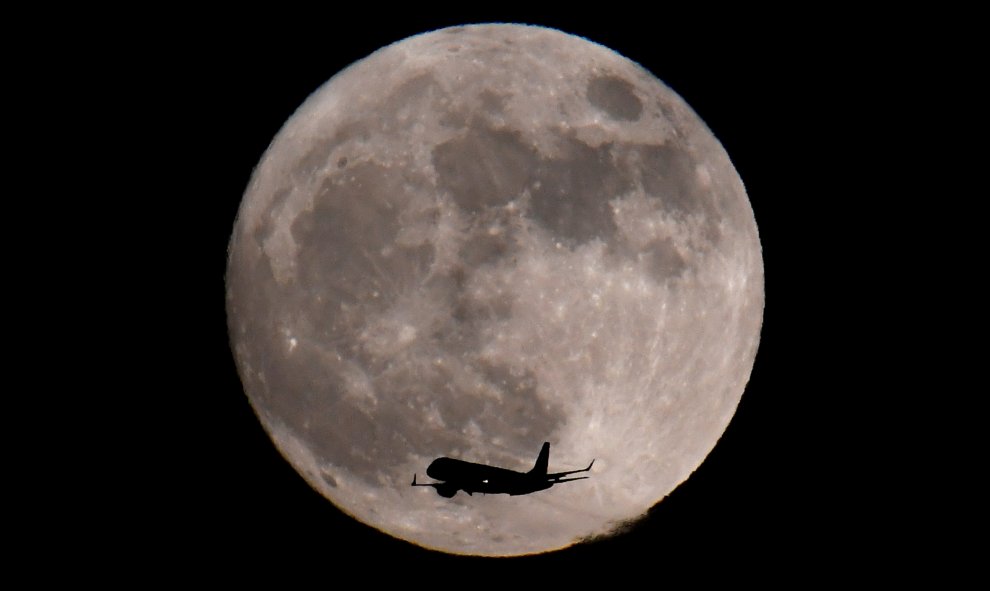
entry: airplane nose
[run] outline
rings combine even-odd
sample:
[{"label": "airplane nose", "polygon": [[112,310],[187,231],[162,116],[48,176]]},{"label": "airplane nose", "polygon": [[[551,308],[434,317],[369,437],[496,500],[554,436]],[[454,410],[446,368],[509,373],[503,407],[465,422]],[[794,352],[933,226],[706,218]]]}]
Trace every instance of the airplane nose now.
[{"label": "airplane nose", "polygon": [[428,467],[426,471],[427,475],[434,479],[438,479],[439,467],[438,463],[439,459],[433,461]]}]

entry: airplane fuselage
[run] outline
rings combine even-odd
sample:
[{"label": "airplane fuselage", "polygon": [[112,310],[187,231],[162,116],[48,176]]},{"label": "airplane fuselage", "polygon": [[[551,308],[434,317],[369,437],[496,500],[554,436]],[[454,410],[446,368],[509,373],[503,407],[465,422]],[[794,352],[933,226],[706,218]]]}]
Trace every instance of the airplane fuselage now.
[{"label": "airplane fuselage", "polygon": [[442,457],[433,461],[427,469],[427,475],[437,480],[445,481],[448,485],[471,494],[475,493],[520,495],[547,489],[554,485],[553,481],[548,481],[545,475],[525,473],[446,457]]},{"label": "airplane fuselage", "polygon": [[591,471],[594,460],[586,468],[553,473],[548,473],[549,452],[550,444],[545,441],[534,466],[529,472],[522,472],[446,457],[437,458],[428,466],[427,475],[442,482],[430,483],[418,483],[414,474],[412,486],[433,487],[440,496],[451,498],[461,489],[470,495],[476,492],[491,494],[523,495],[548,489],[556,484],[585,479],[587,476],[575,477],[569,475]]}]

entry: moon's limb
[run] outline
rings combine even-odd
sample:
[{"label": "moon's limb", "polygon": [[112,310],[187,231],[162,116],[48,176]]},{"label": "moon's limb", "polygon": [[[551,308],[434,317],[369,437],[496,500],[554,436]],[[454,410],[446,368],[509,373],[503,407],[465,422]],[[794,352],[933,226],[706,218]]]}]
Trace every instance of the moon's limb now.
[{"label": "moon's limb", "polygon": [[[752,368],[762,320],[763,270],[757,229],[743,186],[722,147],[685,103],[641,67],[600,46],[547,28],[489,25],[444,30],[407,39],[352,65],[311,96],[280,132],[255,172],[241,206],[229,253],[228,310],[233,349],[249,400],[279,448],[312,485],[356,518],[404,539],[454,553],[521,554],[559,548],[641,515],[700,466],[732,417]],[[407,486],[410,476],[443,455],[528,470],[543,440],[552,441],[551,468],[572,469],[598,457],[590,479],[524,497],[439,497]]]}]

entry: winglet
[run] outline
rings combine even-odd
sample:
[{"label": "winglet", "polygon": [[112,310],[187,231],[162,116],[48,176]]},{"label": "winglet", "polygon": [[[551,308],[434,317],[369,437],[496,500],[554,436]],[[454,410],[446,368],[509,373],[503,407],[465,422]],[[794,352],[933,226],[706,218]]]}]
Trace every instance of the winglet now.
[{"label": "winglet", "polygon": [[414,474],[414,477],[411,486],[417,486],[416,478],[416,474]]},{"label": "winglet", "polygon": [[590,470],[592,467],[596,458],[592,460],[592,461],[589,465],[585,470],[586,471],[590,471]]}]

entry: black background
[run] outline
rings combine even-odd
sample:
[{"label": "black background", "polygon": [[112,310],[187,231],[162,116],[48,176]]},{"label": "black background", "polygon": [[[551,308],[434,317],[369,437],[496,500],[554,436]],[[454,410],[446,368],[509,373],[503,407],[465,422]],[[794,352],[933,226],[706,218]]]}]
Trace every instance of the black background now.
[{"label": "black background", "polygon": [[[855,21],[794,18],[782,27],[750,13],[743,24],[730,14],[640,18],[630,15],[459,14],[442,17],[323,14],[257,15],[250,26],[183,17],[168,34],[156,29],[127,88],[134,98],[153,97],[148,108],[128,115],[159,138],[154,164],[135,171],[160,189],[161,207],[140,209],[146,224],[133,224],[134,240],[150,254],[154,271],[134,282],[154,294],[156,321],[140,330],[154,336],[139,351],[143,396],[154,400],[134,426],[143,464],[151,464],[124,495],[135,519],[125,524],[124,546],[157,564],[165,547],[174,570],[273,569],[293,573],[364,562],[374,565],[368,576],[438,583],[497,573],[636,570],[717,578],[745,573],[768,575],[784,568],[832,576],[870,562],[874,545],[891,536],[884,506],[869,484],[884,470],[882,452],[852,450],[860,438],[858,410],[875,389],[876,360],[843,344],[873,338],[859,321],[872,302],[856,260],[863,255],[844,238],[862,231],[865,219],[848,213],[869,190],[862,145],[881,132],[861,123],[883,107],[871,94],[879,78],[891,75],[885,51],[875,52]],[[641,63],[688,102],[723,144],[745,184],[759,226],[766,274],[766,308],[760,347],[750,382],[728,431],[698,471],[624,535],[545,555],[496,560],[447,556],[396,540],[352,520],[312,490],[277,452],[254,415],[241,388],[227,340],[224,294],[226,250],[241,196],[268,143],[307,96],[343,67],[394,41],[443,26],[495,20],[541,24],[586,37]],[[117,59],[127,44],[109,51]]]}]

